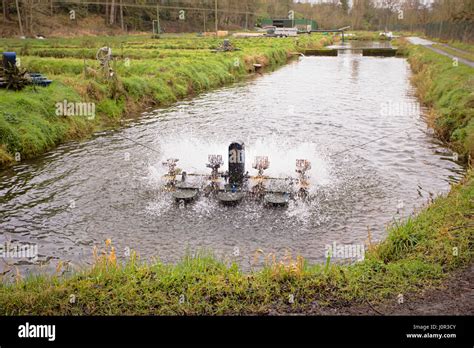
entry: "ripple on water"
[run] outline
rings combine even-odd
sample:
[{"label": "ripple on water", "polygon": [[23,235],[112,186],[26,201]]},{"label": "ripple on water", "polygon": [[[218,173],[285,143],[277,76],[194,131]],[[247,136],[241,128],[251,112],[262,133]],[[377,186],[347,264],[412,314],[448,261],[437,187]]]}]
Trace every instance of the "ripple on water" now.
[{"label": "ripple on water", "polygon": [[[177,262],[185,253],[202,249],[213,250],[218,256],[236,260],[248,270],[257,249],[282,257],[286,251],[302,255],[311,262],[324,262],[326,244],[365,243],[369,228],[374,239],[383,239],[387,222],[407,216],[427,202],[431,193],[437,194],[449,191],[449,182],[459,178],[463,170],[452,160],[450,151],[432,139],[423,120],[422,109],[417,114],[382,112],[388,105],[417,106],[409,80],[409,68],[405,59],[366,57],[350,54],[337,57],[308,57],[252,81],[206,93],[168,108],[145,112],[145,116],[120,131],[106,132],[90,140],[65,144],[36,160],[24,162],[0,173],[0,244],[9,238],[37,244],[43,261],[70,260],[78,264],[90,261],[93,245],[102,245],[106,238],[112,239],[120,259],[127,248],[134,249],[145,259],[155,256],[166,262]],[[251,163],[254,156],[267,154],[271,163],[268,175],[293,176],[296,158],[306,158],[312,162],[311,178],[313,200],[309,202],[291,202],[287,209],[268,209],[253,201],[234,208],[224,207],[213,200],[203,197],[194,204],[179,207],[160,189],[164,172],[161,161],[169,157],[180,158],[179,166],[190,172],[204,172],[208,154],[221,154],[225,160],[228,142],[241,138],[246,144],[247,170],[252,173]],[[34,264],[29,263],[18,267],[26,272],[34,270]],[[140,146],[126,138],[141,142],[156,151]]]}]

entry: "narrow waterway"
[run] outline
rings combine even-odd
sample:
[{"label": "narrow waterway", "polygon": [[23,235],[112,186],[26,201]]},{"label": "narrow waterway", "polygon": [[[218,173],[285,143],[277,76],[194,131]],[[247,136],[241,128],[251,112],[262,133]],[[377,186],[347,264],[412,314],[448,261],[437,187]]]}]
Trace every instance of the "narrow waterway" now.
[{"label": "narrow waterway", "polygon": [[[418,104],[409,81],[410,69],[406,59],[367,57],[347,52],[336,57],[304,57],[274,72],[240,84],[207,93],[165,109],[151,110],[119,131],[97,134],[93,139],[63,145],[36,160],[23,162],[0,173],[0,242],[37,244],[39,257],[34,259],[5,259],[0,269],[6,271],[14,264],[23,272],[54,269],[59,259],[81,265],[91,261],[93,245],[101,246],[106,238],[111,239],[119,257],[123,257],[128,248],[136,250],[144,260],[154,256],[165,262],[176,262],[187,252],[209,250],[221,257],[235,260],[249,270],[257,248],[282,258],[286,251],[301,255],[311,262],[323,262],[327,244],[365,244],[369,229],[374,240],[385,238],[387,224],[407,217],[425,204],[431,197],[449,191],[449,184],[460,177],[463,169],[452,159],[452,154],[435,140],[423,119],[423,111]],[[293,201],[287,209],[269,209],[258,203],[245,203],[235,207],[223,207],[213,200],[202,197],[196,203],[183,207],[176,206],[168,195],[160,190],[164,171],[161,162],[170,157],[180,158],[179,166],[189,172],[209,173],[205,166],[208,154],[220,154],[226,159],[228,143],[236,138],[246,143],[248,171],[252,174],[251,162],[255,155],[268,155],[270,162],[269,175],[294,176],[296,158],[311,160],[312,201],[304,203]],[[125,138],[130,138],[157,150],[152,151]]]}]

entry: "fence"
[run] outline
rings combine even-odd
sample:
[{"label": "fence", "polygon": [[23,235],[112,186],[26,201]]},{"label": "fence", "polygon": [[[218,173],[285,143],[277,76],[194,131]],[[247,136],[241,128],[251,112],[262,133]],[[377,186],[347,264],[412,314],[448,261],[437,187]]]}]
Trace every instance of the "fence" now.
[{"label": "fence", "polygon": [[423,32],[427,36],[431,38],[436,38],[444,40],[454,40],[458,41],[474,43],[474,21],[464,20],[466,21],[448,22],[444,21],[440,22],[435,22],[422,25],[407,26],[401,25],[394,25],[393,29],[397,31],[416,31]]},{"label": "fence", "polygon": [[425,26],[424,30],[425,34],[429,37],[437,38],[447,40],[456,40],[466,42],[474,42],[474,21],[463,21],[461,22],[448,22],[430,23]]}]

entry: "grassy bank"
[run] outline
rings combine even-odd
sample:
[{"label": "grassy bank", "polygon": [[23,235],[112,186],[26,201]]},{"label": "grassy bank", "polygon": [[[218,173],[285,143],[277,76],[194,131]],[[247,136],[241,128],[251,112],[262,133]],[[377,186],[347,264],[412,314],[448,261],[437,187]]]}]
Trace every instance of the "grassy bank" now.
[{"label": "grassy bank", "polygon": [[[34,157],[67,140],[85,137],[102,128],[118,125],[124,115],[137,112],[148,106],[162,106],[171,104],[179,99],[234,82],[254,72],[254,64],[261,64],[263,68],[274,68],[287,62],[294,52],[308,48],[319,48],[332,42],[332,36],[314,35],[283,39],[271,38],[230,39],[234,46],[241,49],[235,52],[215,53],[211,52],[222,43],[222,39],[188,36],[153,39],[143,36],[91,37],[64,39],[28,40],[2,39],[0,43],[0,51],[17,51],[22,67],[33,72],[40,72],[55,81],[48,87],[28,87],[19,92],[0,89],[0,167],[14,163],[15,154],[19,153],[22,159]],[[95,117],[73,116],[56,116],[56,103],[64,101],[95,104]],[[107,79],[95,57],[98,47],[111,46],[115,59],[112,64],[115,74],[115,79]]]},{"label": "grassy bank", "polygon": [[437,44],[436,44],[432,46],[434,47],[452,55],[469,60],[474,62],[474,53],[457,49],[443,45]]},{"label": "grassy bank", "polygon": [[[298,256],[275,261],[271,255],[256,254],[255,258],[266,258],[266,268],[248,273],[242,272],[236,264],[230,264],[207,255],[186,258],[176,265],[140,262],[134,254],[124,263],[117,261],[116,252],[109,243],[101,250],[95,253],[93,267],[68,275],[61,275],[62,269],[58,266],[58,275],[34,275],[10,284],[3,280],[0,284],[0,315],[66,315],[159,314],[163,315],[228,314],[257,314],[299,312],[304,313],[316,312],[315,308],[338,308],[368,303],[372,305],[386,301],[396,301],[399,294],[421,293],[440,284],[449,272],[462,268],[472,262],[474,235],[474,172],[470,171],[462,182],[454,186],[449,195],[436,198],[434,202],[406,221],[394,224],[387,230],[387,238],[379,244],[372,243],[369,236],[364,260],[349,266],[337,265],[329,257],[323,265],[310,265]],[[472,96],[468,77],[473,72],[461,66],[454,67],[451,60],[421,47],[406,46],[402,49],[407,53],[414,70],[414,82],[423,101],[432,108],[432,122],[439,135],[464,154],[472,153],[469,142],[472,137],[472,111],[469,107]]]},{"label": "grassy bank", "polygon": [[210,256],[190,257],[175,265],[141,263],[133,254],[126,263],[118,262],[113,248],[108,243],[101,252],[96,252],[94,266],[71,276],[33,276],[9,285],[3,282],[0,286],[0,315],[65,315],[160,314],[164,315],[185,314],[220,314],[292,312],[310,312],[311,308],[338,307],[367,303],[375,304],[387,299],[395,302],[398,294],[423,291],[439,284],[447,272],[468,264],[472,258],[474,219],[473,211],[474,177],[472,171],[461,185],[454,186],[448,197],[441,197],[415,217],[400,225],[391,227],[386,240],[379,245],[369,244],[365,260],[350,266],[334,265],[329,258],[325,265],[308,265],[300,258],[289,257],[284,260],[275,260],[268,256],[266,266],[263,270],[246,273],[241,272],[237,265],[221,262]]},{"label": "grassy bank", "polygon": [[[446,44],[456,49],[467,52],[473,54],[474,54],[474,44],[470,43],[457,41],[453,40],[442,40],[434,38],[430,38],[430,40]],[[458,52],[460,51],[455,51]]]},{"label": "grassy bank", "polygon": [[430,108],[429,123],[435,130],[439,138],[446,142],[446,144],[461,155],[462,159],[474,158],[474,69],[463,64],[453,64],[453,60],[421,46],[409,45],[405,42],[401,42],[401,49],[407,56],[414,74],[412,81],[416,88],[421,101]]}]

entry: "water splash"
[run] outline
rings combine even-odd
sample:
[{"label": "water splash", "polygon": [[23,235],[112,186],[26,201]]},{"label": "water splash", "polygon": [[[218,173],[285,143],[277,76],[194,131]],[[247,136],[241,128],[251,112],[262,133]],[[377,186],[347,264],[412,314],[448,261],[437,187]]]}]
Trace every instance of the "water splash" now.
[{"label": "water splash", "polygon": [[[269,136],[264,139],[260,138],[255,140],[244,139],[246,146],[246,170],[252,175],[256,175],[256,170],[252,168],[252,163],[255,156],[268,156],[270,163],[270,168],[264,172],[267,175],[278,177],[296,177],[295,168],[296,159],[308,159],[311,163],[310,180],[313,187],[325,186],[331,183],[331,164],[328,158],[316,144],[304,142],[295,144],[279,136]],[[228,167],[227,150],[230,140],[209,139],[180,135],[172,135],[160,138],[158,147],[161,153],[155,163],[150,164],[148,181],[152,185],[163,183],[161,177],[166,173],[166,169],[161,163],[168,158],[179,158],[178,167],[189,172],[206,174],[210,172],[206,166],[208,154],[215,154],[222,155],[224,162],[223,171]]]},{"label": "water splash", "polygon": [[[145,179],[147,183],[156,194],[156,198],[147,207],[147,213],[152,215],[159,216],[169,210],[172,203],[168,195],[159,191],[164,184],[163,176],[168,169],[161,163],[169,158],[179,158],[178,167],[190,173],[208,174],[209,170],[206,166],[208,154],[214,154],[223,155],[224,165],[221,170],[225,170],[228,166],[227,149],[230,141],[226,139],[209,139],[188,135],[174,135],[161,137],[155,147],[160,149],[160,154],[149,164],[148,175]],[[252,175],[256,174],[256,170],[252,168],[252,163],[255,156],[268,156],[270,163],[269,169],[264,174],[276,177],[296,177],[295,168],[296,159],[308,159],[311,163],[310,179],[311,185],[310,194],[315,195],[319,188],[335,184],[335,179],[330,175],[333,172],[331,162],[323,150],[317,144],[308,142],[294,143],[278,135],[272,135],[264,139],[260,138],[255,140],[245,139],[246,149],[246,170]],[[196,215],[202,217],[210,217],[220,208],[217,203],[201,196],[196,203],[192,204],[190,210]],[[298,202],[291,204],[285,214],[291,218],[295,218],[300,221],[310,221],[311,214],[310,203]],[[246,212],[249,216],[261,209],[261,206],[252,204],[247,208],[251,210]]]}]

